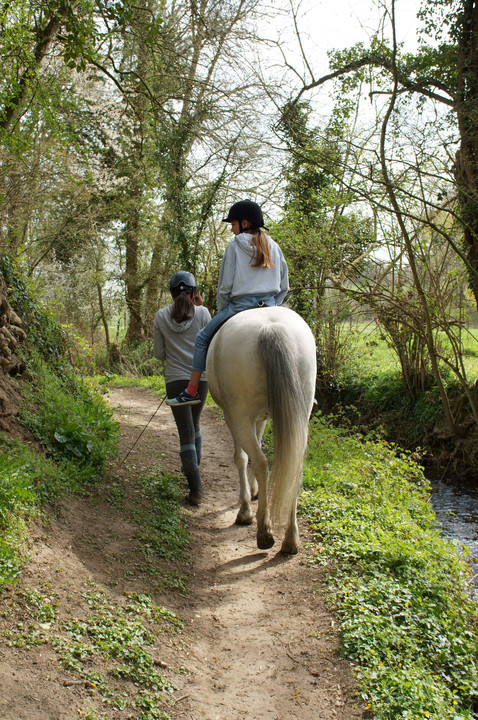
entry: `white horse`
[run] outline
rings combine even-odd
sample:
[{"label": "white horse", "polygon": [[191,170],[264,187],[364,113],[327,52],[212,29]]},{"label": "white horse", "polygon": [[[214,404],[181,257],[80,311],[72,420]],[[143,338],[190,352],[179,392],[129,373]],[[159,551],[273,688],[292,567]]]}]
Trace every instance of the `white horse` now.
[{"label": "white horse", "polygon": [[[215,335],[208,350],[206,371],[211,394],[216,403],[222,408],[234,441],[235,459],[240,481],[240,507],[236,520],[237,524],[251,524],[253,520],[251,499],[258,496],[257,521],[257,544],[260,549],[269,549],[274,543],[272,529],[279,531],[285,524],[285,532],[281,548],[282,553],[297,553],[299,546],[299,536],[297,523],[297,499],[302,480],[303,461],[308,439],[308,423],[314,399],[316,376],[316,351],[314,338],[306,322],[292,310],[282,307],[269,307],[243,311],[229,319]],[[261,440],[267,417],[272,419],[274,443],[274,459],[269,480],[268,461],[261,448]],[[251,462],[252,474],[247,475],[248,456]]]}]

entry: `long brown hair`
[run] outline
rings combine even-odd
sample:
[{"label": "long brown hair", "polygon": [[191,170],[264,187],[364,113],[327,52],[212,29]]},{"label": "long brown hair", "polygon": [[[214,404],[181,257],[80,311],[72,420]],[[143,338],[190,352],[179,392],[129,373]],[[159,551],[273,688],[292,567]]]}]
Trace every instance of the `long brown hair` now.
[{"label": "long brown hair", "polygon": [[271,258],[271,254],[268,239],[263,230],[259,228],[253,228],[247,224],[245,227],[245,232],[251,232],[253,236],[250,242],[253,248],[253,255],[250,263],[252,267],[261,267],[270,268],[274,266]]},{"label": "long brown hair", "polygon": [[184,292],[174,288],[171,292],[174,302],[173,306],[170,313],[171,319],[172,319],[179,323],[184,322],[193,318],[195,313],[195,307],[197,304],[202,304],[202,298],[200,303],[197,302],[197,298],[200,298],[201,296]]}]

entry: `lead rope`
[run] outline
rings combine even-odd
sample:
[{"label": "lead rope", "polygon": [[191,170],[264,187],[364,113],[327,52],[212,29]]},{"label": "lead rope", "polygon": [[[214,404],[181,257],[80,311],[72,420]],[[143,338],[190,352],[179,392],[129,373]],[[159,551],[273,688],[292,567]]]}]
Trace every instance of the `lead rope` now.
[{"label": "lead rope", "polygon": [[137,444],[151,422],[168,396],[165,394],[158,406],[149,420],[142,430],[141,432],[129,450],[124,458],[123,457],[122,463],[124,463],[130,454]]}]

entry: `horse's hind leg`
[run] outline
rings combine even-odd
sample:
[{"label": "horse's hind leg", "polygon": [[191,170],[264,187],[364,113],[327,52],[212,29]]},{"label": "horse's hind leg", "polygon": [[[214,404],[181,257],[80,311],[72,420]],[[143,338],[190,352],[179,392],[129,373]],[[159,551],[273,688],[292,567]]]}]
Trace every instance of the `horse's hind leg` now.
[{"label": "horse's hind leg", "polygon": [[248,471],[248,479],[251,495],[251,500],[258,500],[258,484],[251,466],[250,464]]},{"label": "horse's hind leg", "polygon": [[295,554],[298,552],[300,543],[299,538],[299,533],[297,521],[297,498],[293,504],[288,521],[283,541],[281,547],[281,553],[288,554]]},{"label": "horse's hind leg", "polygon": [[[249,483],[251,491],[251,496],[253,500],[257,500],[259,493],[258,487],[258,483],[251,466],[249,469]],[[261,420],[256,422],[256,435],[258,443],[261,444],[264,430],[266,422],[265,420]]]},{"label": "horse's hind leg", "polygon": [[235,523],[243,525],[248,525],[252,523],[253,519],[253,514],[251,506],[251,494],[247,471],[247,466],[248,460],[247,455],[237,443],[235,445],[235,455],[234,457],[239,476],[239,482],[240,486],[239,495],[240,506]]},{"label": "horse's hind leg", "polygon": [[258,484],[258,504],[256,516],[257,522],[257,544],[260,549],[268,549],[274,544],[274,540],[271,529],[270,515],[267,503],[268,461],[261,449],[257,435],[256,424],[245,424],[229,425],[234,439],[236,451],[235,457],[240,476],[240,493],[241,507],[236,522],[240,522],[239,518],[243,506],[243,502],[246,497],[249,502],[251,497],[249,483],[244,481],[247,477],[245,471],[244,450],[251,460],[252,472]]},{"label": "horse's hind leg", "polygon": [[260,448],[260,444],[256,437],[253,449],[249,447],[249,456],[251,460],[252,470],[257,481],[258,485],[258,504],[256,516],[257,522],[257,544],[259,549],[268,549],[273,546],[274,542],[271,525],[270,516],[268,505],[268,462],[266,457]]}]

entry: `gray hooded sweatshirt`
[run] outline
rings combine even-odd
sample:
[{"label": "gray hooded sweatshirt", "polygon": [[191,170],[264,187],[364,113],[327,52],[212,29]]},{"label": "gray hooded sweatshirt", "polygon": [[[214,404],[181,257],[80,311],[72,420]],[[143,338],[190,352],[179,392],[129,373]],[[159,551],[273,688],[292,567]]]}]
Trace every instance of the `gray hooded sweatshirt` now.
[{"label": "gray hooded sweatshirt", "polygon": [[240,233],[227,246],[222,260],[218,282],[217,301],[218,309],[221,310],[229,304],[234,298],[246,296],[274,295],[278,306],[282,303],[289,289],[287,266],[280,247],[267,235],[271,252],[272,268],[252,267],[250,263],[254,250],[250,243],[253,236],[249,233]]},{"label": "gray hooded sweatshirt", "polygon": [[[172,304],[156,312],[154,323],[154,356],[161,360],[166,360],[165,381],[170,382],[178,380],[189,380],[191,369],[196,335],[209,321],[211,317],[207,308],[203,306],[195,306],[195,315],[189,320],[179,323],[171,318],[171,310],[173,306]],[[200,380],[207,379],[204,372]]]}]

